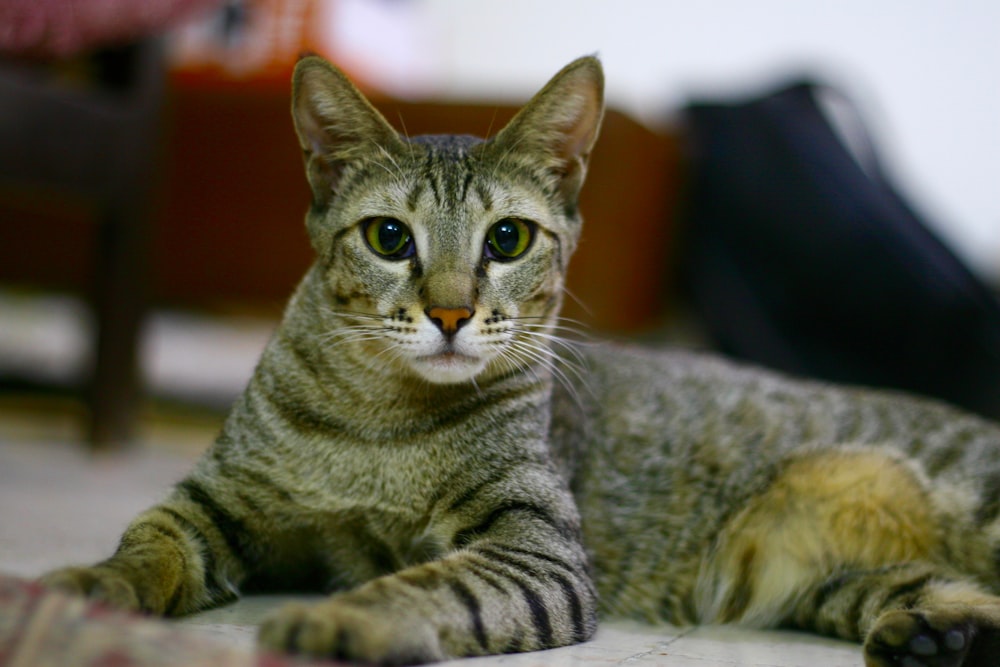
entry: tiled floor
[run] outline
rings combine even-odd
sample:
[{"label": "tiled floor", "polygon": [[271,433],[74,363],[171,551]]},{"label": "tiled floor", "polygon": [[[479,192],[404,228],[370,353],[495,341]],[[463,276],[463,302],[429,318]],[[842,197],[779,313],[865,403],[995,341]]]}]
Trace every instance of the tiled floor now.
[{"label": "tiled floor", "polygon": [[[88,459],[79,446],[68,444],[45,444],[5,435],[5,423],[0,412],[0,571],[31,578],[50,568],[71,563],[91,562],[110,555],[125,524],[140,510],[157,500],[190,464],[193,447],[170,452],[150,447],[118,458]],[[863,663],[858,646],[794,633],[754,632],[730,628],[689,628],[653,627],[618,621],[603,624],[595,639],[582,645],[538,653],[495,657],[462,662],[466,665],[523,667],[573,665],[665,665],[679,667],[751,666],[756,667],[858,667]],[[279,597],[254,597],[180,621],[198,632],[249,650],[253,646],[254,627],[265,614],[287,600]]]}]

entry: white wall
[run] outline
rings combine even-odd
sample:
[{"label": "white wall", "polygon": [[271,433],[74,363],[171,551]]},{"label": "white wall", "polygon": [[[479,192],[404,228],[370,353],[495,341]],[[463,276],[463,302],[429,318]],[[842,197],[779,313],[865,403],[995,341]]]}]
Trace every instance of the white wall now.
[{"label": "white wall", "polygon": [[[754,89],[787,73],[815,70],[858,99],[890,170],[907,195],[961,254],[985,275],[1000,284],[1000,4],[992,0],[602,0],[337,0],[340,31],[351,34],[352,49],[382,60],[383,83],[403,93],[418,91],[464,98],[525,99],[565,63],[579,55],[597,52],[606,64],[609,102],[650,122],[659,122],[691,95]],[[361,11],[369,20],[345,20]]]}]

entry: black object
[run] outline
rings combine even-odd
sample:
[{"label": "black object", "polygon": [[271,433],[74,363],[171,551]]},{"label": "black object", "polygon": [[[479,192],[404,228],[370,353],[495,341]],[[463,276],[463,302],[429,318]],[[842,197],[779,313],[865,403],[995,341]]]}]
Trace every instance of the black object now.
[{"label": "black object", "polygon": [[757,99],[733,103],[697,102],[686,107],[684,119],[692,146],[689,195],[684,223],[686,237],[682,278],[693,304],[720,348],[730,355],[797,374],[857,384],[892,387],[935,396],[987,415],[1000,418],[1000,300],[926,226],[886,179],[872,150],[870,160],[861,159],[846,146],[818,102],[817,95],[830,89],[802,82]]}]

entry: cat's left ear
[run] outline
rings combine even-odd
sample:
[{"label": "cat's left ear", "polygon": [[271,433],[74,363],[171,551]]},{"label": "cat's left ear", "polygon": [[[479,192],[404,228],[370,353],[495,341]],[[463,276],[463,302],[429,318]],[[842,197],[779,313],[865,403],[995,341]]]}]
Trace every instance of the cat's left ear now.
[{"label": "cat's left ear", "polygon": [[354,160],[359,160],[380,150],[392,150],[401,145],[402,141],[398,134],[347,77],[343,72],[318,56],[310,56],[298,61],[293,75],[292,112],[296,130],[303,152],[308,178],[317,202],[328,200],[337,190],[345,165]]},{"label": "cat's left ear", "polygon": [[587,56],[573,61],[552,78],[490,143],[496,146],[501,155],[508,151],[521,153],[542,164],[557,180],[558,189],[567,203],[575,203],[583,183],[590,154],[597,138],[604,110],[604,80],[602,67],[597,57]]}]

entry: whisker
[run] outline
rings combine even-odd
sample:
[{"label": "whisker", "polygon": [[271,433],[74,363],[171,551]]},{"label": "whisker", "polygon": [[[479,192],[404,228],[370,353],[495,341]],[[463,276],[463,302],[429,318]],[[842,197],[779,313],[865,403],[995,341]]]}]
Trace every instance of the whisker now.
[{"label": "whisker", "polygon": [[499,107],[495,107],[488,127],[485,135],[484,136],[484,140],[488,140],[491,138],[491,134],[493,126],[496,120],[499,109]]},{"label": "whisker", "polygon": [[565,294],[585,312],[588,316],[593,317],[594,313],[587,305],[587,304],[569,289],[563,285],[562,289]]},{"label": "whisker", "polygon": [[318,332],[313,335],[316,340],[323,342],[339,337],[345,336],[358,333],[366,333],[383,335],[389,328],[382,326],[374,326],[367,324],[359,324],[340,327],[326,331]]},{"label": "whisker", "polygon": [[498,159],[491,174],[491,179],[495,179],[497,171],[519,145],[524,140],[519,136],[518,139],[510,145]]},{"label": "whisker", "polygon": [[554,364],[560,362],[576,375],[582,382],[583,380],[579,367],[577,365],[558,355],[548,346],[544,344],[532,342],[528,340],[522,339],[516,343],[551,362]]},{"label": "whisker", "polygon": [[579,334],[574,328],[543,325],[528,323],[522,323],[517,326],[515,331],[543,340],[559,344],[567,347],[574,346],[585,346],[591,343],[570,338],[560,334],[558,331],[565,330],[574,334]]},{"label": "whisker", "polygon": [[[567,363],[555,355],[549,347],[543,344],[538,344],[530,342],[524,339],[517,339],[514,346],[520,353],[536,361],[556,376],[562,381],[569,382],[569,376],[559,367],[558,361],[563,361],[565,366],[579,376],[578,372],[573,364]],[[570,388],[571,384],[566,384],[567,388]]]},{"label": "whisker", "polygon": [[580,399],[579,394],[575,386],[567,375],[549,358],[536,352],[522,348],[518,351],[524,356],[535,361],[540,366],[544,368],[550,373],[552,377],[562,385],[577,404],[582,407],[582,403]]},{"label": "whisker", "polygon": [[381,321],[385,320],[383,315],[343,309],[335,309],[328,306],[323,306],[321,309],[321,313],[340,317],[353,317],[365,319],[373,319]]},{"label": "whisker", "polygon": [[[532,332],[530,335],[541,339],[565,351],[573,357],[575,361],[581,365],[586,365],[586,359],[583,354],[578,348],[578,344],[554,335],[536,332]],[[560,356],[557,350],[552,350],[555,355]]]},{"label": "whisker", "polygon": [[373,357],[371,367],[374,368],[376,364],[374,362],[378,361],[379,358],[387,354],[396,354],[397,359],[402,356],[401,347],[399,344],[392,342],[392,344],[388,345],[381,351]]},{"label": "whisker", "polygon": [[[589,337],[589,324],[580,320],[562,316],[553,318],[550,325],[550,316],[542,315],[540,316],[521,316],[509,318],[510,320],[518,322],[526,322],[534,326],[548,326],[557,327],[567,331],[571,331],[580,335]],[[538,320],[538,322],[527,322],[531,320]]]},{"label": "whisker", "polygon": [[403,115],[401,110],[397,110],[397,115],[398,119],[403,131],[403,135],[407,142],[410,143],[410,136],[407,129]]},{"label": "whisker", "polygon": [[[544,342],[538,343],[530,341],[531,337],[541,338],[545,341],[545,337],[537,333],[523,332],[527,339],[523,337],[515,339],[514,345],[532,350],[535,355],[544,355],[546,361],[553,372],[558,374],[560,381],[579,403],[576,384],[586,389],[589,394],[594,395],[586,375],[587,360],[577,348],[575,343],[554,337],[549,339],[562,345],[573,358],[568,358],[555,352]],[[571,383],[570,374],[577,379],[577,383]]]},{"label": "whisker", "polygon": [[405,189],[407,180],[405,172],[390,151],[380,144],[376,143],[375,145],[382,157],[391,164],[394,170],[382,162],[374,161],[375,164],[384,170],[391,176],[396,187],[401,190]]},{"label": "whisker", "polygon": [[385,339],[381,336],[356,336],[339,340],[337,340],[324,344],[322,349],[329,351],[344,345],[351,344],[363,343],[365,342]]},{"label": "whisker", "polygon": [[517,357],[516,350],[509,346],[504,346],[497,355],[496,359],[503,362],[508,370],[511,374],[524,373],[526,372],[531,374],[535,382],[540,382],[541,380],[534,368],[529,364]]},{"label": "whisker", "polygon": [[[574,358],[576,363],[585,366],[587,361],[579,348],[590,346],[594,344],[586,334],[572,327],[557,325],[551,325],[547,323],[518,322],[518,330],[526,335],[544,341],[559,350],[563,350]],[[583,338],[586,340],[572,339],[558,333],[564,331]],[[563,356],[557,352],[557,356]]]},{"label": "whisker", "polygon": [[[568,326],[533,323],[519,323],[517,329],[536,334],[546,334],[565,341],[569,341],[582,346],[593,345],[593,338],[586,332],[582,332],[574,327]],[[575,338],[569,338],[558,332],[570,334]]]}]

